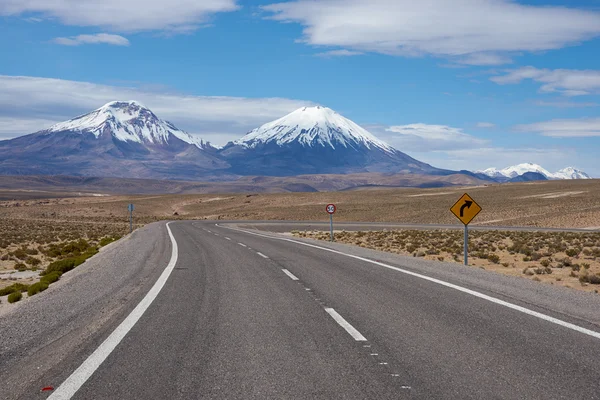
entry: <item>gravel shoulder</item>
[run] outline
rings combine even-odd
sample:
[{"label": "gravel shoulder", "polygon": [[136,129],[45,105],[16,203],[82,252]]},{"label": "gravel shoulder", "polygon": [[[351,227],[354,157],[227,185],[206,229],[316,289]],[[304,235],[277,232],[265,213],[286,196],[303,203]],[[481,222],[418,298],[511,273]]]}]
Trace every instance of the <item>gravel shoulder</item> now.
[{"label": "gravel shoulder", "polygon": [[0,314],[0,379],[0,399],[31,398],[31,385],[43,384],[43,379],[57,363],[66,362],[76,368],[103,339],[140,300],[154,283],[170,259],[170,243],[164,221],[147,225],[116,242],[107,246],[99,253],[74,270],[66,274],[43,293],[2,308]]}]

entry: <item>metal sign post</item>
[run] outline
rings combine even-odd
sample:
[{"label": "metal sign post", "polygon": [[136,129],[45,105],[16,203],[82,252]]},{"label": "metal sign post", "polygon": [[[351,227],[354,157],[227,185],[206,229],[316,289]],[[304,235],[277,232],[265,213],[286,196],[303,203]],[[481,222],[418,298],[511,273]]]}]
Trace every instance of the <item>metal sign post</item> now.
[{"label": "metal sign post", "polygon": [[464,194],[454,205],[450,210],[464,225],[464,265],[468,265],[468,226],[471,221],[480,213],[482,209],[468,194]]},{"label": "metal sign post", "polygon": [[464,225],[464,265],[467,266],[468,264],[468,225]]},{"label": "metal sign post", "polygon": [[333,224],[333,214],[334,214],[336,210],[336,206],[333,204],[328,204],[326,207],[327,214],[328,212],[330,216],[330,239],[332,243],[334,241]]},{"label": "metal sign post", "polygon": [[132,214],[134,210],[134,206],[133,204],[129,204],[128,206],[128,210],[130,215],[129,214],[130,226],[130,233],[132,233],[132,220],[133,222]]}]

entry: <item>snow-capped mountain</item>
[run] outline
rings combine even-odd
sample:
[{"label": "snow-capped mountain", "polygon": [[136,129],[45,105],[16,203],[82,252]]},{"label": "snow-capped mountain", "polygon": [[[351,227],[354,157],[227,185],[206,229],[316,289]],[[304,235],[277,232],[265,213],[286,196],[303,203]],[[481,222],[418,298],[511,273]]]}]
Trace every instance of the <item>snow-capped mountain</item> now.
[{"label": "snow-capped mountain", "polygon": [[562,169],[553,174],[554,178],[557,179],[591,179],[593,178],[586,173],[580,170],[576,169],[572,167],[568,167],[563,169]]},{"label": "snow-capped mountain", "polygon": [[315,106],[317,107],[303,107],[281,118],[263,125],[253,130],[234,143],[251,149],[263,144],[275,143],[279,146],[295,143],[304,146],[312,147],[317,146],[328,146],[335,150],[337,147],[377,149],[393,154],[396,150],[386,143],[377,138],[369,132],[352,121],[345,118],[328,107]]},{"label": "snow-capped mountain", "polygon": [[495,168],[490,168],[475,172],[483,174],[495,179],[504,180],[515,178],[529,172],[538,173],[549,179],[557,180],[560,179],[592,179],[589,175],[584,172],[571,167],[564,168],[555,173],[550,172],[539,165],[531,163],[524,163],[505,168],[500,170]]},{"label": "snow-capped mountain", "polygon": [[159,118],[149,109],[134,101],[119,101],[109,103],[89,113],[54,125],[47,129],[10,140],[0,142],[0,174],[37,175],[61,175],[177,179],[208,180],[234,177],[226,171],[230,166],[216,155],[217,149],[177,128],[172,124]]},{"label": "snow-capped mountain", "polygon": [[231,164],[234,171],[241,174],[274,175],[278,176],[321,173],[380,172],[413,172],[431,174],[444,174],[449,171],[440,170],[412,158],[389,145],[355,123],[327,107],[316,106],[300,108],[283,117],[263,125],[251,131],[240,139],[225,146],[219,153]]},{"label": "snow-capped mountain", "polygon": [[[457,172],[438,169],[412,158],[379,139],[355,123],[326,107],[304,107],[276,120],[254,129],[240,139],[221,148],[217,148],[177,128],[171,123],[161,119],[149,109],[134,101],[114,101],[88,113],[54,125],[44,130],[10,140],[0,141],[0,175],[56,175],[198,180],[228,180],[250,175],[269,176],[288,176],[314,174],[342,174],[372,172],[387,173],[414,173],[424,175],[458,175],[446,179],[421,179],[430,186],[446,185],[450,182],[479,182],[489,179],[466,171]],[[418,186],[420,177],[409,180],[411,186]]]},{"label": "snow-capped mountain", "polygon": [[98,109],[70,120],[56,124],[43,132],[48,135],[66,131],[84,133],[91,133],[97,138],[103,135],[110,134],[117,140],[141,143],[162,144],[168,144],[170,138],[175,137],[186,143],[194,145],[199,148],[203,148],[207,145],[202,141],[179,129],[167,121],[159,119],[152,111],[135,101],[115,101],[106,104]]}]

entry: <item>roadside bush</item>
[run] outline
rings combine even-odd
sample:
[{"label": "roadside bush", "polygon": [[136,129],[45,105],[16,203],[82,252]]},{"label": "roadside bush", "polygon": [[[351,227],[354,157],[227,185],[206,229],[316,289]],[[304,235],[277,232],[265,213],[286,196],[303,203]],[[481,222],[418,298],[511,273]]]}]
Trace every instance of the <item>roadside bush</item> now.
[{"label": "roadside bush", "polygon": [[27,291],[28,295],[29,296],[33,296],[45,290],[49,287],[49,284],[45,282],[40,281],[30,286]]},{"label": "roadside bush", "polygon": [[69,271],[82,264],[89,258],[98,253],[97,248],[93,247],[86,252],[77,257],[68,258],[52,262],[41,274],[43,276],[47,275],[53,272],[58,272],[62,274]]},{"label": "roadside bush", "polygon": [[111,237],[104,237],[100,240],[99,245],[102,247],[107,245],[118,239]]},{"label": "roadside bush", "polygon": [[549,267],[550,265],[550,261],[547,259],[545,259],[540,262],[540,264],[544,267]]},{"label": "roadside bush", "polygon": [[10,303],[14,303],[20,301],[22,298],[22,293],[19,291],[18,291],[11,293],[8,297],[8,302]]},{"label": "roadside bush", "polygon": [[63,274],[59,273],[61,272],[55,271],[43,276],[40,280],[40,282],[44,282],[48,284],[51,284],[59,280],[61,275]]},{"label": "roadside bush", "polygon": [[0,289],[0,296],[10,295],[10,294],[19,291],[17,292],[27,291],[28,287],[28,285],[23,284],[19,283],[15,283],[11,285],[2,289]]}]

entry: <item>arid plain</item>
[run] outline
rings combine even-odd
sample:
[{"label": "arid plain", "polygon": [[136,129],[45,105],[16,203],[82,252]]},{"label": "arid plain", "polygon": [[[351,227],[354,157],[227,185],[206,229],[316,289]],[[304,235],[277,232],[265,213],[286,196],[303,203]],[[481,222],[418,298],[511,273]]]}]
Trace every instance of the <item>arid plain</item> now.
[{"label": "arid plain", "polygon": [[[19,282],[30,283],[37,280],[36,272],[62,256],[48,251],[51,246],[85,239],[92,245],[98,245],[103,238],[117,238],[129,232],[127,204],[134,203],[134,226],[167,219],[329,221],[324,206],[329,203],[337,204],[336,221],[357,222],[390,222],[420,224],[459,224],[449,209],[463,193],[468,192],[483,208],[471,226],[570,228],[587,229],[589,233],[535,233],[479,232],[472,235],[473,266],[559,285],[593,291],[600,287],[594,277],[600,273],[600,231],[600,212],[600,180],[574,180],[430,189],[394,188],[372,188],[332,192],[292,193],[174,194],[162,195],[115,195],[104,193],[33,191],[14,188],[0,192],[5,201],[0,201],[0,288]],[[404,230],[381,233],[339,233],[338,240],[375,249],[452,262],[459,262],[461,232]],[[326,239],[316,232],[294,232],[298,235]]]}]

